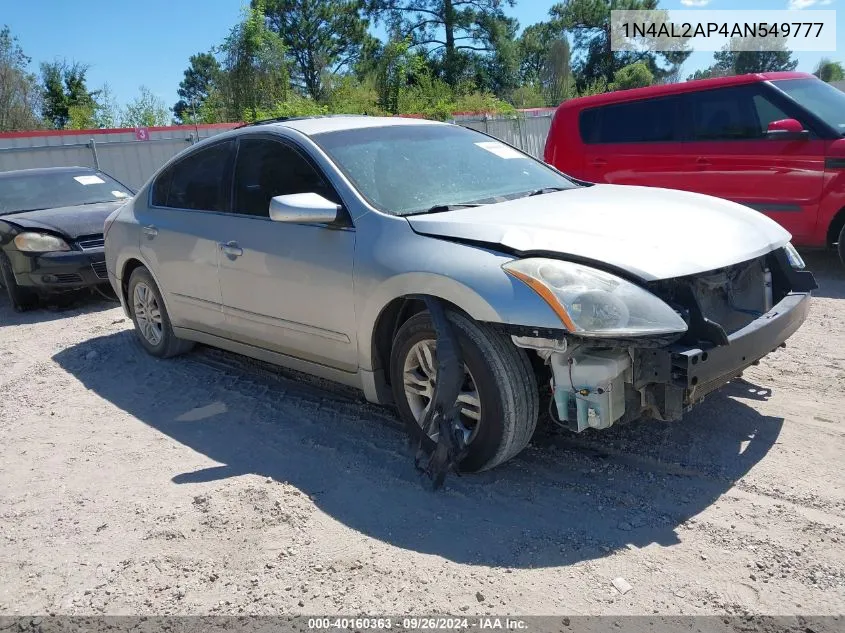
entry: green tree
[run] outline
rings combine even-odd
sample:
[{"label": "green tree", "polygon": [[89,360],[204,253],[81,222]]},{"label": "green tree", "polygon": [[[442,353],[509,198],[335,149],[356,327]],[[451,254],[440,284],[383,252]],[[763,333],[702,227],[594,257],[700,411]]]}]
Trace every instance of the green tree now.
[{"label": "green tree", "polygon": [[120,121],[120,109],[113,95],[111,88],[108,84],[104,84],[100,90],[96,100],[97,106],[95,110],[95,123],[97,128],[118,128]]},{"label": "green tree", "polygon": [[8,26],[4,26],[0,31],[0,131],[8,131],[32,129],[41,126],[37,113],[40,108],[40,100],[41,96],[36,77],[27,70],[31,59],[25,55],[16,38],[12,35]]},{"label": "green tree", "polygon": [[164,101],[145,86],[139,88],[140,95],[126,105],[120,115],[120,127],[143,127],[166,126],[170,122],[169,111]]},{"label": "green tree", "polygon": [[509,102],[517,108],[537,108],[546,106],[546,99],[538,84],[530,83],[521,85],[512,91],[508,98]]},{"label": "green tree", "polygon": [[[797,67],[798,61],[792,58],[792,52],[786,48],[784,41],[778,38],[770,38],[764,41],[759,39],[753,39],[733,38],[730,43],[714,54],[714,65],[710,68],[714,76],[739,75],[753,73],[792,71]],[[775,49],[773,50],[759,50],[763,47]]]},{"label": "green tree", "polygon": [[97,96],[93,102],[81,105],[73,105],[68,108],[68,120],[64,129],[92,129],[115,128],[119,126],[119,110],[108,83],[96,92]]},{"label": "green tree", "polygon": [[326,80],[326,89],[328,96],[327,104],[329,112],[341,114],[357,114],[380,115],[387,113],[380,105],[380,95],[373,77],[359,78],[351,74],[333,75]]},{"label": "green tree", "polygon": [[189,57],[189,66],[184,72],[184,77],[181,81],[177,92],[180,98],[173,107],[173,112],[178,123],[196,122],[199,118],[198,113],[202,111],[203,105],[209,97],[212,90],[220,83],[221,68],[219,63],[212,53],[199,53]]},{"label": "green tree", "polygon": [[244,20],[233,28],[220,50],[222,54],[222,71],[220,77],[220,94],[225,110],[224,119],[237,120],[242,117],[254,117],[259,110],[264,110],[287,98],[290,88],[290,78],[286,56],[286,50],[282,40],[265,25],[264,4],[260,0],[256,0],[248,11]]},{"label": "green tree", "polygon": [[518,41],[519,67],[519,79],[522,84],[535,84],[539,82],[544,66],[549,45],[556,37],[553,27],[548,23],[542,22],[526,27],[522,32]]},{"label": "green tree", "polygon": [[42,63],[41,68],[43,88],[42,116],[56,129],[62,129],[66,127],[70,119],[70,109],[74,107],[76,112],[93,112],[95,106],[98,93],[89,91],[86,85],[86,74],[89,67],[75,62],[71,64],[66,61],[56,61],[49,63]]},{"label": "green tree", "polygon": [[822,58],[817,65],[813,75],[828,83],[835,81],[840,81],[845,80],[845,71],[842,62],[836,62],[826,58]]},{"label": "green tree", "polygon": [[544,105],[556,105],[571,95],[574,83],[571,62],[571,48],[565,34],[551,23],[543,22],[525,28],[519,40],[519,76],[522,83],[538,86],[543,96]]},{"label": "green tree", "polygon": [[400,39],[410,35],[413,46],[441,58],[442,75],[450,86],[457,86],[467,69],[471,69],[475,60],[473,53],[495,54],[503,44],[502,34],[513,28],[504,13],[503,6],[514,6],[514,0],[367,0],[367,11],[379,21],[383,20],[398,33]]},{"label": "green tree", "polygon": [[479,29],[486,34],[489,41],[489,50],[485,53],[473,52],[471,56],[477,69],[475,83],[479,90],[501,96],[508,94],[514,90],[519,84],[520,48],[516,35],[519,27],[518,20],[489,13],[479,13]]},{"label": "green tree", "polygon": [[571,65],[571,54],[569,42],[564,38],[552,40],[545,55],[540,77],[547,103],[551,105],[558,105],[571,94],[575,84],[573,77]]},{"label": "green tree", "polygon": [[403,40],[392,39],[385,46],[376,63],[376,87],[379,107],[385,111],[394,114],[399,112],[399,98],[402,90],[414,76],[423,71],[424,67],[424,60],[410,51],[411,39],[407,37]]},{"label": "green tree", "polygon": [[649,86],[654,83],[654,76],[646,63],[638,62],[622,68],[615,73],[614,80],[610,86],[612,90],[621,90]]},{"label": "green tree", "polygon": [[692,53],[681,44],[677,50],[660,52],[637,50],[612,51],[611,36],[611,10],[658,10],[658,0],[567,0],[551,7],[552,25],[560,31],[567,31],[573,34],[575,49],[578,53],[575,66],[580,89],[590,85],[598,85],[597,80],[602,79],[608,84],[612,83],[616,72],[633,63],[642,62],[646,64],[656,80],[660,80],[676,71]]},{"label": "green tree", "polygon": [[252,0],[252,8],[261,10],[266,19],[266,25],[281,41],[291,62],[292,78],[301,90],[316,101],[325,98],[324,79],[327,74],[333,74],[353,69],[371,39],[367,32],[368,22],[362,15],[363,0]]}]

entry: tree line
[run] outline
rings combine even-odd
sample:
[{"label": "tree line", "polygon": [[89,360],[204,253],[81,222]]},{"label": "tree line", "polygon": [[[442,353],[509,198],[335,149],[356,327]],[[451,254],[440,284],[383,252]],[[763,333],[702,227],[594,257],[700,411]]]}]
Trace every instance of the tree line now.
[{"label": "tree line", "polygon": [[[143,85],[137,97],[123,107],[117,105],[107,85],[95,90],[88,89],[86,65],[64,61],[42,62],[37,73],[30,72],[31,62],[7,26],[0,30],[0,130],[39,128],[95,128],[245,121],[274,117],[331,113],[416,114],[444,120],[459,111],[513,112],[517,108],[554,106],[571,97],[683,80],[683,67],[691,52],[683,47],[668,52],[612,51],[610,36],[610,9],[657,10],[659,0],[566,0],[551,5],[546,20],[522,28],[510,12],[516,0],[252,0],[241,19],[222,40],[191,56],[178,89],[179,100],[170,108]],[[685,78],[689,79],[794,69],[798,66],[790,51],[783,48],[774,51],[724,50],[715,53],[712,65]],[[825,81],[838,81],[845,76],[841,62],[823,59],[815,74]],[[384,38],[375,37],[374,30],[387,34]]]}]

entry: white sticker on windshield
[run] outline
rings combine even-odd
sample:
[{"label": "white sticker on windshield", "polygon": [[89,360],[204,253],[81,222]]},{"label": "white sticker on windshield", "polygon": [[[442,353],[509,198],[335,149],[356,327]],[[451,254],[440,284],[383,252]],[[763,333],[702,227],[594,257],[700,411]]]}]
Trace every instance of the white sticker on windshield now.
[{"label": "white sticker on windshield", "polygon": [[83,176],[79,176],[73,177],[76,181],[83,185],[103,184],[106,182],[97,176],[93,175],[85,175]]},{"label": "white sticker on windshield", "polygon": [[502,158],[508,159],[519,158],[525,158],[525,156],[516,150],[498,141],[491,141],[487,142],[479,142],[474,144]]},{"label": "white sticker on windshield", "polygon": [[117,198],[125,198],[129,197],[127,193],[120,191],[115,190],[111,191],[112,195]]}]

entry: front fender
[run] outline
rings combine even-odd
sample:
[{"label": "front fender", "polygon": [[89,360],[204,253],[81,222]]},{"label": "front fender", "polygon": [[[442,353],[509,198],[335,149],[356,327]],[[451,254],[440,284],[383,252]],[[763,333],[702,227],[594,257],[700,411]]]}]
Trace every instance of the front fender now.
[{"label": "front fender", "polygon": [[[543,299],[522,282],[505,273],[501,266],[514,257],[483,247],[414,234],[406,222],[392,219],[375,232],[379,236],[370,243],[358,244],[359,252],[373,255],[359,258],[356,263],[355,275],[359,365],[362,370],[372,371],[376,364],[372,356],[372,343],[379,317],[391,301],[413,295],[430,295],[453,304],[477,321],[528,326],[553,329],[562,327],[560,320]],[[369,231],[361,231],[358,235],[368,235]]]}]

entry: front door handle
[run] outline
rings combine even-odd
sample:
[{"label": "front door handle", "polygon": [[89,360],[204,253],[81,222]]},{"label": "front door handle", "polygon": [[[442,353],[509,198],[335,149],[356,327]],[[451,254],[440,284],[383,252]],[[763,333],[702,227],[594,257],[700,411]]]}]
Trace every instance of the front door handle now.
[{"label": "front door handle", "polygon": [[606,159],[600,158],[594,158],[592,161],[592,165],[595,166],[605,166],[607,163]]},{"label": "front door handle", "polygon": [[699,166],[709,166],[711,165],[711,161],[709,159],[702,157],[698,157],[695,163]]},{"label": "front door handle", "polygon": [[147,239],[152,239],[158,235],[158,229],[153,225],[148,225],[143,227],[143,233],[149,238]]},{"label": "front door handle", "polygon": [[226,243],[219,243],[219,246],[222,252],[231,258],[235,258],[243,255],[243,250],[235,241],[231,241]]}]

